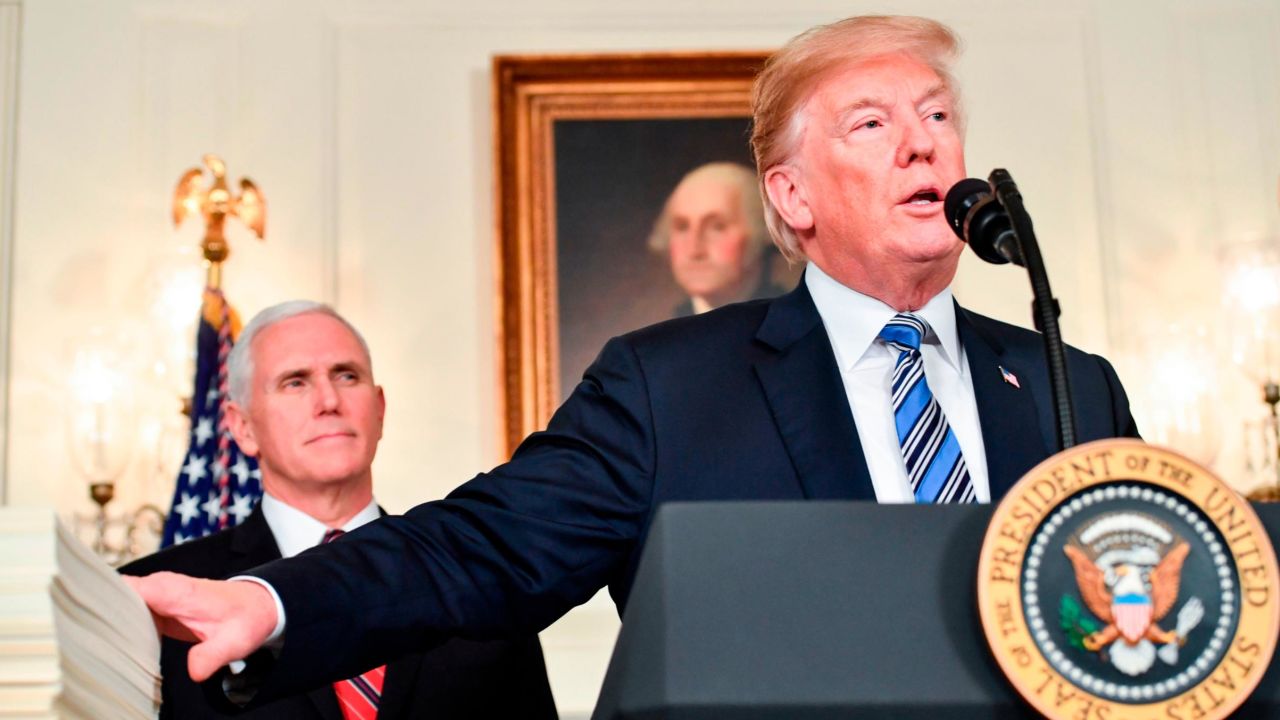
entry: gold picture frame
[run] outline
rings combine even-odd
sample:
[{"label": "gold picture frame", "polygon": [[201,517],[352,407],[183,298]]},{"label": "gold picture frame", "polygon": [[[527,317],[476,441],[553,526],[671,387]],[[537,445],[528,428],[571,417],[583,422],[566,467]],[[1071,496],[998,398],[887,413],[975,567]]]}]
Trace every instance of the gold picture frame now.
[{"label": "gold picture frame", "polygon": [[[556,126],[563,121],[647,121],[728,119],[748,125],[751,82],[769,55],[767,51],[569,55],[508,55],[492,59],[495,160],[497,329],[501,445],[509,455],[527,434],[543,428],[561,399],[557,253]],[[742,152],[748,154],[744,132],[740,134]],[[638,228],[635,233],[646,236],[649,228]]]}]

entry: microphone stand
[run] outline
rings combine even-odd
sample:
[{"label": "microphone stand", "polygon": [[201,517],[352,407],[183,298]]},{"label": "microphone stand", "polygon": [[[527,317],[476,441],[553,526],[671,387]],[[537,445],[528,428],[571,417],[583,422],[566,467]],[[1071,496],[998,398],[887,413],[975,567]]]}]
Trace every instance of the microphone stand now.
[{"label": "microphone stand", "polygon": [[1008,213],[1021,257],[1028,272],[1033,293],[1033,323],[1043,336],[1056,418],[1057,437],[1060,450],[1069,449],[1076,444],[1075,421],[1064,346],[1059,326],[1060,306],[1052,294],[1048,277],[1029,216],[1024,207],[1021,195],[1008,171],[997,168],[991,172],[988,179],[999,201]]}]

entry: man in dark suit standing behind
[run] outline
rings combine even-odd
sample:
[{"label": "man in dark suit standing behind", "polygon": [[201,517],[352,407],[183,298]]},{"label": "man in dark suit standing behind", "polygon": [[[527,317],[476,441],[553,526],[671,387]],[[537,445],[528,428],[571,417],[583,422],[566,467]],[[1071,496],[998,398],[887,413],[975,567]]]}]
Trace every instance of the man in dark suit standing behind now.
[{"label": "man in dark suit standing behind", "polygon": [[[385,404],[382,388],[374,384],[368,347],[355,329],[326,305],[296,300],[264,309],[245,328],[228,361],[230,392],[228,423],[241,448],[261,462],[264,499],[243,524],[205,538],[174,547],[123,567],[121,573],[143,575],[165,570],[203,578],[224,578],[333,540],[383,515],[373,498],[371,464],[381,435]],[[341,720],[406,718],[557,717],[536,634],[509,640],[482,642],[454,639],[427,652],[407,655],[350,679],[273,702],[248,713],[248,717]],[[187,674],[188,643],[166,638],[162,651],[163,717],[179,719],[224,717]]]}]

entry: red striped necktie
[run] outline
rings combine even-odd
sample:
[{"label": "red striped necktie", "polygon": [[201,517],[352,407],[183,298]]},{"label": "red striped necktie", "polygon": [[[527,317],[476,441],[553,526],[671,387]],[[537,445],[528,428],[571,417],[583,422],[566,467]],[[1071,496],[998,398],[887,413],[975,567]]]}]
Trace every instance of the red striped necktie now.
[{"label": "red striped necktie", "polygon": [[[356,677],[334,683],[333,687],[345,720],[374,720],[377,716],[385,675],[385,666],[379,666]],[[340,529],[330,529],[325,532],[323,542],[328,543],[345,533]]]}]

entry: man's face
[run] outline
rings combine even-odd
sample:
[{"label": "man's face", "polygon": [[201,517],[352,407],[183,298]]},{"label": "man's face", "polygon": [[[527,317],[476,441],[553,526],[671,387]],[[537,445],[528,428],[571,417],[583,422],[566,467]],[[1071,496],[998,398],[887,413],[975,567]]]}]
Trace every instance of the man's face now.
[{"label": "man's face", "polygon": [[274,483],[288,484],[296,492],[322,485],[371,482],[371,466],[381,434],[385,405],[382,389],[373,383],[369,359],[356,337],[338,320],[322,313],[306,313],[272,324],[252,340],[253,373],[247,414],[232,403],[229,421],[242,451],[259,459],[267,489]]},{"label": "man's face", "polygon": [[713,177],[688,179],[677,187],[668,202],[669,234],[669,249],[672,272],[679,285],[691,296],[705,298],[714,305],[736,300],[751,289],[743,287],[758,278],[754,272],[760,258],[750,245],[750,229],[742,213],[739,190],[731,184]]},{"label": "man's face", "polygon": [[798,157],[794,160],[800,192],[810,211],[808,227],[798,227],[806,254],[834,277],[863,277],[871,273],[918,272],[924,264],[929,272],[953,275],[963,245],[945,221],[942,202],[951,186],[965,177],[963,146],[957,122],[954,98],[934,71],[920,61],[893,54],[837,69],[819,85],[803,110],[807,121]]}]

